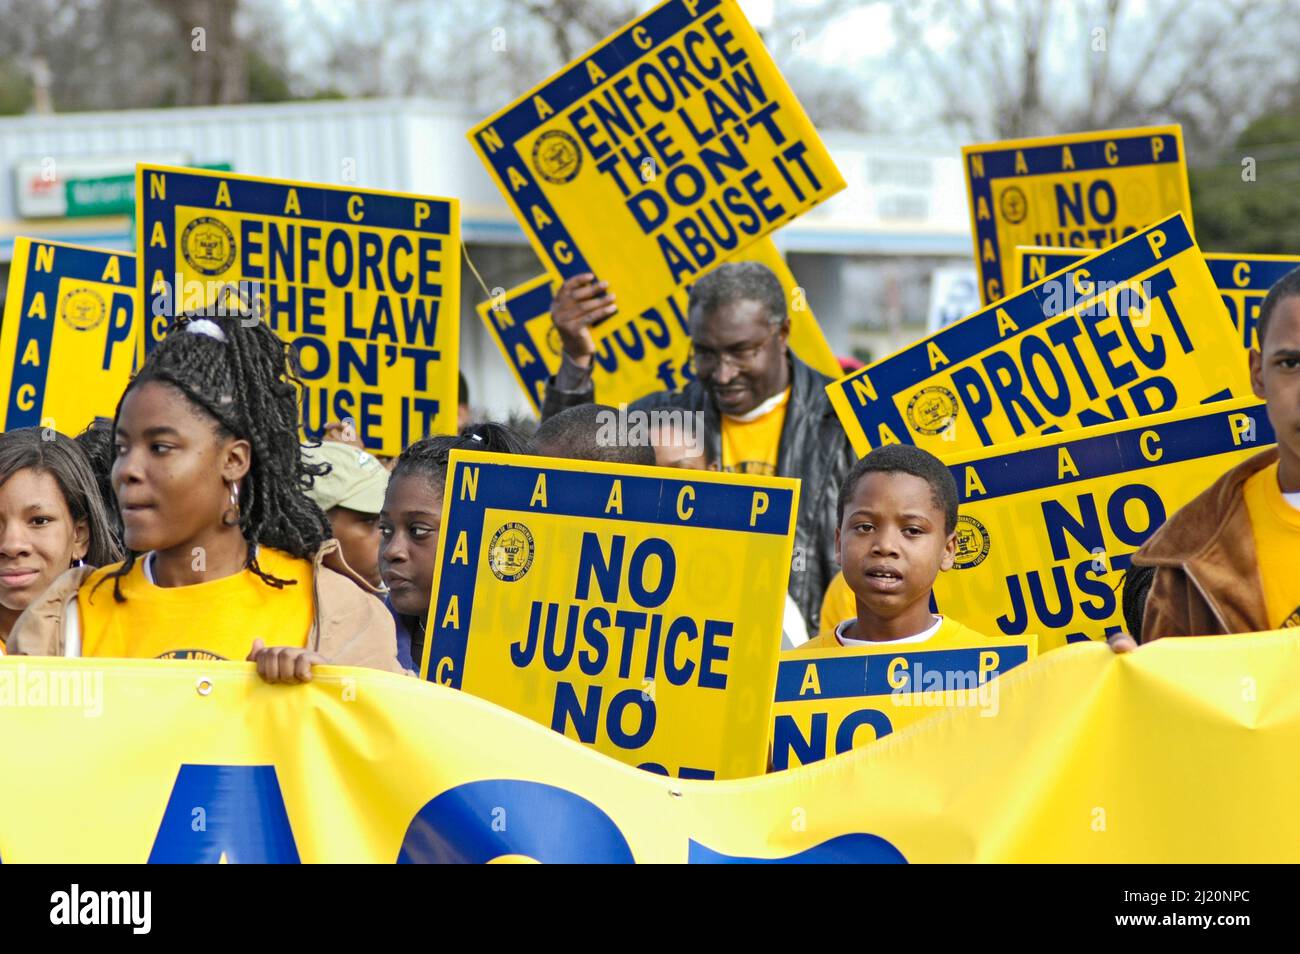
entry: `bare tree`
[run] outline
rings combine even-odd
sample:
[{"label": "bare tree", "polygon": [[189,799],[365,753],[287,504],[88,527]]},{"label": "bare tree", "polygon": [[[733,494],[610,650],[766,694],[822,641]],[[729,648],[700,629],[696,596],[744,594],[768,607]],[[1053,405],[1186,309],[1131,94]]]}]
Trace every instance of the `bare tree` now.
[{"label": "bare tree", "polygon": [[914,73],[917,87],[933,105],[938,121],[970,140],[995,139],[1167,121],[1181,121],[1191,142],[1211,149],[1229,142],[1255,115],[1278,104],[1274,91],[1286,86],[1293,74],[1295,23],[1282,4],[1257,0],[1018,0],[892,0],[898,68]]}]

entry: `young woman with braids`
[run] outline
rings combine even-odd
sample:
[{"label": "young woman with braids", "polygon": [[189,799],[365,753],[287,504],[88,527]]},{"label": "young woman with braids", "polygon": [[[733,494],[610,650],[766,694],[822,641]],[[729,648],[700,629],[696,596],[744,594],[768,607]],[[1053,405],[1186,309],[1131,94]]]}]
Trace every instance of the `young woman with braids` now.
[{"label": "young woman with braids", "polygon": [[440,436],[425,438],[409,446],[398,459],[390,475],[379,520],[380,538],[379,563],[381,575],[389,591],[388,600],[398,620],[399,659],[418,673],[423,658],[425,623],[431,601],[433,580],[437,557],[445,482],[451,450],[462,449],[515,454],[529,453],[528,441],[507,427],[493,422],[469,426],[458,437]]},{"label": "young woman with braids", "polygon": [[157,658],[249,659],[268,682],[309,682],[313,665],[327,662],[398,671],[393,619],[367,585],[342,562],[325,516],[303,491],[324,468],[304,463],[298,440],[298,380],[288,360],[286,345],[263,323],[244,316],[181,318],[148,358],[121,398],[114,422],[116,456],[111,477],[122,517],[126,560],[97,571],[71,569],[16,622],[9,649],[33,654]]}]

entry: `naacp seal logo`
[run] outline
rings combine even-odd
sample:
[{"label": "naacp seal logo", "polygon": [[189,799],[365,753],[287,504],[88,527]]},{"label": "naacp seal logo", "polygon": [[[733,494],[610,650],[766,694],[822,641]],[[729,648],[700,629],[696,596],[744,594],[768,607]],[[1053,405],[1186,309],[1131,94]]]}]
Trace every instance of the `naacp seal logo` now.
[{"label": "naacp seal logo", "polygon": [[533,167],[545,180],[554,184],[563,184],[572,180],[579,172],[582,160],[582,154],[577,142],[570,134],[560,130],[552,130],[544,133],[535,141],[532,153]]},{"label": "naacp seal logo", "polygon": [[990,548],[990,537],[984,525],[972,517],[965,515],[959,515],[955,532],[956,538],[956,552],[954,562],[954,569],[968,569],[979,565],[987,558]]},{"label": "naacp seal logo", "polygon": [[184,259],[192,268],[205,275],[220,275],[229,269],[234,263],[236,252],[234,237],[230,229],[216,218],[205,216],[193,220],[184,229],[181,239],[181,249]]},{"label": "naacp seal logo", "polygon": [[101,295],[89,288],[78,288],[69,292],[62,298],[59,309],[60,318],[68,325],[78,331],[88,331],[98,326],[107,314],[106,304]]},{"label": "naacp seal logo", "polygon": [[1027,202],[1024,192],[1018,186],[1011,186],[1002,193],[999,204],[1001,214],[1005,221],[1013,225],[1021,223],[1026,218],[1028,209]]},{"label": "naacp seal logo", "polygon": [[488,555],[489,565],[494,575],[499,579],[506,582],[513,582],[523,577],[528,571],[533,563],[535,547],[532,535],[525,525],[515,522],[504,524],[495,532],[490,542]]},{"label": "naacp seal logo", "polygon": [[945,387],[931,386],[922,389],[914,395],[907,405],[907,413],[913,428],[918,432],[925,435],[936,435],[945,430],[957,417],[957,403],[955,395]]}]

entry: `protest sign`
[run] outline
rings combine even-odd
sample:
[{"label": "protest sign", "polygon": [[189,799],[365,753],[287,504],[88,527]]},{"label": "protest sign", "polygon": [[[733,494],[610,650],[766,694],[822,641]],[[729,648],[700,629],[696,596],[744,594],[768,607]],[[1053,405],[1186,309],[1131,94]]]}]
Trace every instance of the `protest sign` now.
[{"label": "protest sign", "polygon": [[50,427],[69,435],[77,435],[97,416],[112,417],[132,372],[138,331],[136,300],[136,257],[131,254],[19,237],[15,241],[0,339],[0,393],[4,400],[3,431],[30,426]]},{"label": "protest sign", "polygon": [[1016,140],[962,147],[982,299],[987,304],[1007,295],[1014,248],[1019,245],[1101,249],[1177,212],[1183,213],[1191,230],[1191,206],[1181,126],[1171,125]]},{"label": "protest sign", "polygon": [[[597,400],[612,405],[631,402],[660,389],[677,390],[694,378],[688,364],[690,345],[686,289],[680,289],[658,303],[642,307],[620,300],[620,315],[593,328],[598,349],[593,360],[592,379]],[[552,294],[559,281],[544,274],[477,306],[477,310],[536,413],[540,414],[546,381],[559,371],[562,346],[550,317]],[[765,237],[727,260],[732,261],[757,261],[772,269],[785,288],[790,326],[789,346],[796,356],[820,372],[836,379],[842,372],[808,304],[804,290],[799,286],[772,240]]]},{"label": "protest sign", "polygon": [[1014,265],[1007,273],[1006,277],[1008,294],[1013,294],[1093,254],[1089,250],[1047,247],[1043,246],[1016,246],[1014,253]]},{"label": "protest sign", "polygon": [[[1259,308],[1269,288],[1287,273],[1300,266],[1300,256],[1255,254],[1205,253],[1205,258],[1215,284],[1238,332],[1239,342],[1246,351],[1258,347],[1256,328]],[[1025,283],[1042,278],[1086,257],[1087,252],[1078,250],[1031,247],[1016,247],[1017,272]]]},{"label": "protest sign", "polygon": [[624,302],[657,303],[704,271],[842,189],[844,183],[809,120],[735,0],[666,0],[469,132],[469,137],[549,272],[565,278],[592,271]]},{"label": "protest sign", "polygon": [[235,283],[296,354],[305,386],[302,425],[308,438],[318,438],[329,420],[350,420],[366,449],[389,456],[430,433],[455,433],[457,413],[460,273],[459,201],[142,164],[137,167],[137,247],[140,256],[139,293],[148,320],[141,336],[140,354],[148,353],[160,340],[172,316],[217,302],[224,286]]},{"label": "protest sign", "polygon": [[783,656],[778,669],[773,711],[771,768],[778,770],[808,764],[874,741],[930,715],[952,708],[977,708],[984,717],[995,717],[999,711],[997,676],[1035,657],[1037,636],[1031,635],[1018,639],[984,639],[967,645],[930,649],[884,643],[877,646],[812,650]]},{"label": "protest sign", "polygon": [[493,701],[628,763],[678,777],[732,777],[762,773],[798,499],[797,480],[698,473],[685,480],[666,469],[454,451],[447,477],[437,574],[421,675]]},{"label": "protest sign", "polygon": [[952,570],[940,574],[933,588],[939,611],[991,637],[1038,633],[1043,652],[1068,642],[1104,638],[1124,627],[1118,589],[1133,554],[1170,515],[1235,466],[1275,441],[1263,404],[1252,397],[1028,440],[946,459],[960,492],[956,560]]},{"label": "protest sign", "polygon": [[1300,255],[1242,255],[1223,253],[1210,253],[1205,256],[1216,285],[1239,333],[1238,342],[1247,350],[1258,347],[1257,324],[1259,309],[1268,290],[1284,275],[1300,266]]},{"label": "protest sign", "polygon": [[827,387],[830,398],[858,454],[885,443],[913,443],[941,455],[1003,443],[1035,433],[1049,433],[1250,394],[1248,369],[1234,343],[1236,336],[1203,259],[1181,215],[1175,215]]}]

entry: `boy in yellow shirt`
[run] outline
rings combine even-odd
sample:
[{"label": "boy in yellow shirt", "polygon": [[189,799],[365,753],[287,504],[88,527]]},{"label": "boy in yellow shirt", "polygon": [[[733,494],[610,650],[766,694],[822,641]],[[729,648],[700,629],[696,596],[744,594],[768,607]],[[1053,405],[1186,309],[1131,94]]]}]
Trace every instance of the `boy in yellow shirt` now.
[{"label": "boy in yellow shirt", "polygon": [[848,618],[793,651],[872,645],[882,642],[924,644],[926,649],[972,644],[986,638],[956,621],[932,613],[932,588],[938,573],[952,569],[955,555],[958,491],[949,470],[934,455],[910,445],[884,445],[855,463],[841,486],[838,507],[840,523],[836,531],[836,551],[843,577],[856,602],[856,617]]}]

